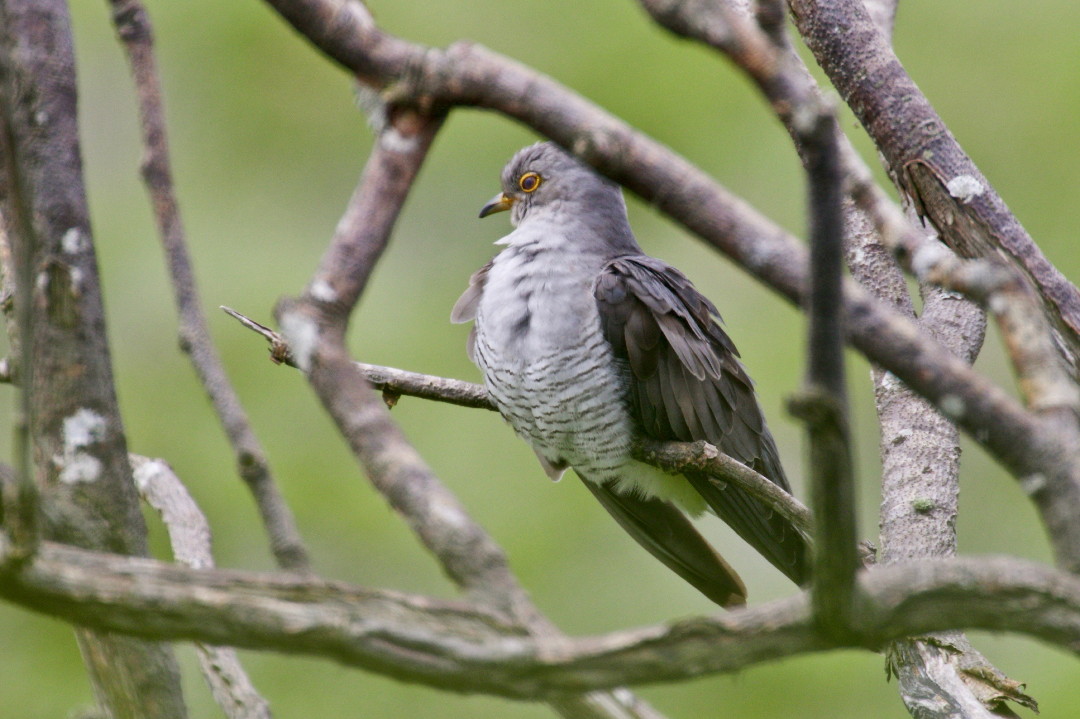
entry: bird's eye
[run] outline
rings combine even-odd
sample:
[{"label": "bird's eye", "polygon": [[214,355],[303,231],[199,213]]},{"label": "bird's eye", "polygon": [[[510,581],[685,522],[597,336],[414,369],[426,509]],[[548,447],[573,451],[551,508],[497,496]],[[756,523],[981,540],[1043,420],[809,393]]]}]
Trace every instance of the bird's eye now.
[{"label": "bird's eye", "polygon": [[530,193],[536,190],[541,184],[541,178],[536,172],[529,172],[522,175],[519,179],[518,183],[521,190],[527,193]]}]

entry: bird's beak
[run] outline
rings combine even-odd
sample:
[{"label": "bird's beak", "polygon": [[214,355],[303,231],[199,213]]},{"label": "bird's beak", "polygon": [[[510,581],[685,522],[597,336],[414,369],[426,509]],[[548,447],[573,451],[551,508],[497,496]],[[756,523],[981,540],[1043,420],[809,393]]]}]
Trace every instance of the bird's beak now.
[{"label": "bird's beak", "polygon": [[509,210],[512,206],[514,202],[513,198],[503,193],[499,193],[480,210],[479,217],[483,218],[495,213]]}]

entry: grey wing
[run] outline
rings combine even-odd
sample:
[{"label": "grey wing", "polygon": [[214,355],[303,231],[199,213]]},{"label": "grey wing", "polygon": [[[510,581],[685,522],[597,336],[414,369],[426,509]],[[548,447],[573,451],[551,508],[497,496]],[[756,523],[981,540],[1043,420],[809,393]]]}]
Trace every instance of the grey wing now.
[{"label": "grey wing", "polygon": [[611,482],[601,484],[582,480],[602,505],[626,532],[654,556],[711,600],[724,607],[746,604],[746,589],[738,575],[696,530],[684,514],[670,503],[654,498],[647,499],[615,491]]},{"label": "grey wing", "polygon": [[[491,260],[470,276],[469,286],[457,300],[451,312],[451,322],[457,324],[463,323],[475,320],[480,300],[488,274],[495,260]],[[474,324],[469,334],[466,347],[468,356],[472,362],[476,363],[475,356],[476,328]]]},{"label": "grey wing", "polygon": [[[739,361],[735,346],[714,319],[717,310],[679,271],[657,259],[641,255],[618,258],[607,264],[598,277],[595,292],[603,331],[615,355],[629,364],[632,411],[643,433],[658,440],[691,441],[706,440],[786,490],[790,489],[772,437],[766,425],[749,377]],[[725,522],[787,576],[800,585],[807,579],[809,553],[805,538],[787,521],[740,488],[714,481],[703,473],[687,473],[686,478]]]}]

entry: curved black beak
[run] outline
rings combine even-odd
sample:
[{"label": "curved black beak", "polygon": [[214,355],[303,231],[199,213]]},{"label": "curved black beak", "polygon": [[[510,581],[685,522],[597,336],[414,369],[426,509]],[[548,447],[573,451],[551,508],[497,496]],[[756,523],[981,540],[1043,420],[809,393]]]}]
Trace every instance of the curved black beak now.
[{"label": "curved black beak", "polygon": [[489,215],[508,210],[512,207],[514,200],[504,193],[499,193],[490,201],[484,205],[479,214],[480,219]]}]

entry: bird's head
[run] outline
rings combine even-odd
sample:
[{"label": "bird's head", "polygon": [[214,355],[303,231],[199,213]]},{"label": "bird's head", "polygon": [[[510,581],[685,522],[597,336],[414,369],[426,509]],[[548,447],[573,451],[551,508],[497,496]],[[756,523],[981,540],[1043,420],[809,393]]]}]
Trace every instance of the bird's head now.
[{"label": "bird's head", "polygon": [[551,221],[560,218],[574,218],[587,224],[628,230],[625,204],[618,186],[597,174],[570,154],[551,142],[541,142],[522,149],[506,164],[501,177],[502,191],[481,209],[480,218],[509,209],[512,225],[517,226],[524,222],[544,217]]}]

